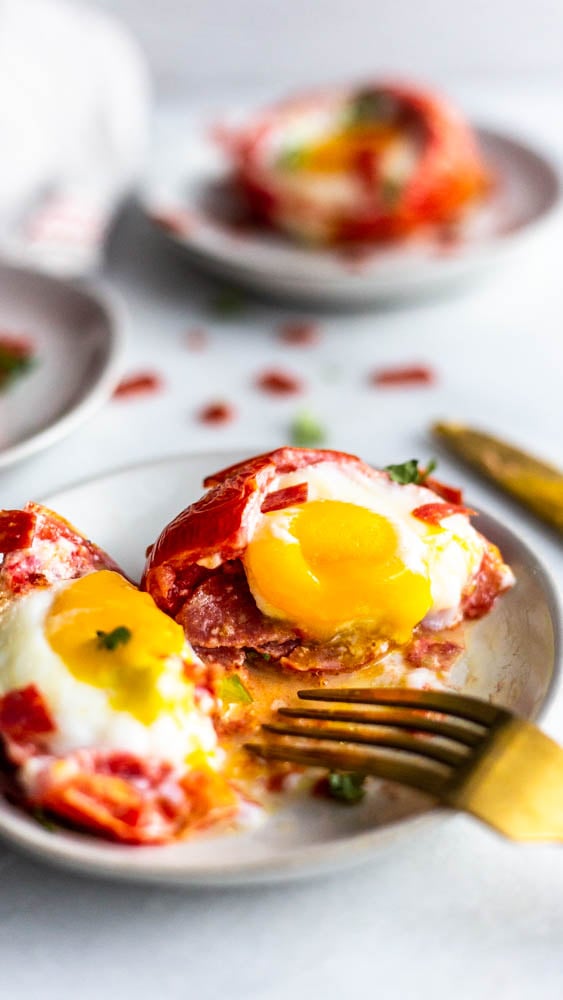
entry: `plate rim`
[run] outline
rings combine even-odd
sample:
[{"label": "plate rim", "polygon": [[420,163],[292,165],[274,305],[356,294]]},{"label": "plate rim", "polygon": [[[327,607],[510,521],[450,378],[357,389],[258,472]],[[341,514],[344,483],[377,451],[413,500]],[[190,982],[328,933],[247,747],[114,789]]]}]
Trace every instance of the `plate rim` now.
[{"label": "plate rim", "polygon": [[[157,858],[163,847],[132,848],[97,841],[87,836],[69,840],[46,831],[3,798],[0,802],[0,836],[14,847],[42,860],[85,876],[151,884],[174,885],[180,888],[210,888],[278,882],[313,877],[360,864],[376,857],[378,849],[390,848],[389,839],[393,842],[408,834],[431,829],[456,815],[437,805],[419,815],[401,818],[384,826],[343,837],[338,840],[285,849],[273,859],[214,866],[207,864],[187,868],[180,862],[159,867],[150,854]],[[563,600],[549,570],[527,542],[492,515],[482,512],[495,531],[516,542],[534,572],[540,579],[547,598],[554,631],[554,666],[546,694],[534,717],[541,718],[553,700],[561,675],[561,651],[563,640]],[[109,481],[120,475],[169,464],[184,464],[196,459],[231,463],[248,449],[180,452],[113,467],[98,475],[84,477],[49,493],[41,502],[49,503],[64,494]],[[104,857],[108,847],[127,852],[125,865],[116,855]]]},{"label": "plate rim", "polygon": [[[455,266],[476,264],[485,258],[489,260],[521,244],[523,240],[547,226],[563,205],[563,170],[556,159],[543,146],[514,131],[476,120],[469,123],[477,135],[511,146],[537,162],[549,176],[553,197],[540,213],[514,230],[497,233],[448,257],[440,258],[440,272],[405,285],[402,291],[376,285],[370,288],[374,275],[369,272],[344,270],[335,290],[335,276],[315,275],[310,278],[284,274],[276,280],[271,269],[257,269],[251,260],[236,261],[233,255],[225,255],[190,239],[189,234],[181,235],[160,226],[152,216],[149,198],[150,182],[148,170],[138,186],[137,197],[143,215],[153,230],[171,245],[188,257],[193,264],[228,280],[227,273],[236,282],[264,291],[268,287],[273,294],[321,297],[326,293],[327,299],[339,301],[359,294],[363,297],[384,298],[417,295],[425,291],[427,284],[449,283],[460,279]],[[212,118],[208,115],[192,119],[191,127],[201,127]],[[435,260],[422,258],[421,263],[434,269]],[[302,252],[303,248],[297,244],[296,249]],[[228,106],[222,113],[229,114]]]},{"label": "plate rim", "polygon": [[45,427],[21,441],[0,451],[0,470],[24,460],[36,453],[48,448],[71,433],[98,410],[109,398],[118,381],[119,370],[127,339],[128,313],[123,297],[103,280],[84,279],[70,280],[40,270],[9,263],[1,262],[0,273],[8,275],[15,274],[24,279],[40,279],[49,285],[57,287],[62,291],[66,289],[84,296],[100,307],[105,317],[108,341],[106,358],[96,378],[76,404]]}]

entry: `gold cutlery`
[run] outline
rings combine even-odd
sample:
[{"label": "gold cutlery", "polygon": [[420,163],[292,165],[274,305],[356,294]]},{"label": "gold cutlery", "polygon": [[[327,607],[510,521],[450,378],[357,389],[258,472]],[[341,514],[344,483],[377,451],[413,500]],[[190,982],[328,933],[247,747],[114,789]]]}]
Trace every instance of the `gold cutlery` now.
[{"label": "gold cutlery", "polygon": [[431,794],[444,805],[473,815],[513,840],[563,840],[563,749],[528,721],[519,718],[507,710],[484,701],[452,693],[388,688],[324,688],[298,691],[299,698],[309,703],[301,707],[280,708],[278,714],[284,720],[263,726],[264,740],[247,744],[247,749],[263,758],[288,761],[336,772],[371,775],[405,784]]},{"label": "gold cutlery", "polygon": [[563,473],[555,467],[536,458],[522,450],[491,435],[460,424],[448,422],[438,422],[433,425],[432,432],[435,438],[448,449],[527,507],[561,533],[563,533]]}]

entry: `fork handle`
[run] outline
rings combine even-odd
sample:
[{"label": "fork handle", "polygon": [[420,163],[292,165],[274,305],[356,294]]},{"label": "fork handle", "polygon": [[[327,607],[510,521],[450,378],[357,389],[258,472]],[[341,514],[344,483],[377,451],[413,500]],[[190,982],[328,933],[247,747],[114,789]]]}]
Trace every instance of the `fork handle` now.
[{"label": "fork handle", "polygon": [[448,804],[471,813],[500,832],[516,840],[526,841],[539,840],[563,842],[563,749],[531,723],[511,717],[500,731],[495,732],[493,741],[465,782],[459,783],[447,797]]}]

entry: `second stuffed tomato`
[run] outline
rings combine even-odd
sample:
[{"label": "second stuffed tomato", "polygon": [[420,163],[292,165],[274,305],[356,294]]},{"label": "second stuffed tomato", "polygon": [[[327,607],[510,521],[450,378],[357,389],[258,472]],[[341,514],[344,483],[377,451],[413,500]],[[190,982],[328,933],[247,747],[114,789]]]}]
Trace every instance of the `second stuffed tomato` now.
[{"label": "second stuffed tomato", "polygon": [[401,648],[412,658],[433,634],[488,611],[495,597],[513,580],[497,549],[470,525],[470,513],[450,491],[431,479],[421,484],[418,470],[410,483],[392,472],[374,470],[356,457],[332,451],[282,448],[207,478],[208,493],[178,516],[164,530],[148,555],[144,583],[158,605],[182,624],[195,649],[206,662],[236,668],[259,657],[282,668],[317,673],[349,671],[378,662],[390,649]]},{"label": "second stuffed tomato", "polygon": [[255,216],[299,240],[331,245],[399,239],[429,226],[456,224],[487,195],[491,180],[472,131],[459,112],[444,99],[413,86],[383,83],[356,89],[319,93],[287,101],[262,113],[229,142],[236,178]]}]

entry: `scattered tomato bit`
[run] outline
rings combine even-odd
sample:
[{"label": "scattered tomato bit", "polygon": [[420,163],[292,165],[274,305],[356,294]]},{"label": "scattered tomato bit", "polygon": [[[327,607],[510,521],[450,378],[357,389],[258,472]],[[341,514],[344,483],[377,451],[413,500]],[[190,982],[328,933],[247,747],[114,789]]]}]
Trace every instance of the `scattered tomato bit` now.
[{"label": "scattered tomato bit", "polygon": [[382,386],[425,385],[433,384],[436,380],[436,374],[431,368],[421,365],[414,365],[385,369],[381,369],[372,373],[370,377],[370,382],[375,385]]},{"label": "scattered tomato bit", "polygon": [[424,481],[424,485],[436,493],[443,499],[449,503],[460,505],[463,501],[463,494],[461,489],[449,485],[429,475],[425,475]]},{"label": "scattered tomato bit", "polygon": [[289,395],[298,393],[303,390],[303,383],[298,377],[279,369],[268,369],[256,377],[256,386],[263,391],[276,395]]},{"label": "scattered tomato bit", "polygon": [[181,236],[187,235],[194,227],[197,221],[195,215],[182,208],[176,209],[164,209],[151,211],[149,214],[151,221],[172,235]]},{"label": "scattered tomato bit", "polygon": [[12,336],[8,334],[0,334],[0,391],[14,380],[28,371],[33,365],[35,358],[34,348],[30,339],[19,336]]},{"label": "scattered tomato bit", "polygon": [[337,252],[339,257],[345,269],[353,273],[362,273],[366,271],[369,266],[378,255],[379,251],[375,248],[368,245],[359,245],[351,244],[350,246],[341,248]]},{"label": "scattered tomato bit", "polygon": [[484,554],[476,579],[474,589],[463,599],[463,608],[464,616],[469,619],[476,619],[481,617],[489,611],[493,605],[497,596],[504,590],[507,585],[502,583],[505,578],[505,572],[500,553],[495,546],[489,545]]},{"label": "scattered tomato bit", "polygon": [[207,346],[208,340],[208,336],[207,331],[202,328],[194,328],[187,331],[186,336],[186,344],[188,348],[193,351],[198,351],[202,350]]},{"label": "scattered tomato bit", "polygon": [[438,246],[444,250],[449,250],[458,249],[461,245],[463,241],[462,233],[457,225],[445,225],[437,228],[435,235],[435,239]]},{"label": "scattered tomato bit", "polygon": [[127,397],[149,394],[162,390],[164,384],[160,375],[152,372],[144,372],[127,376],[120,381],[113,394],[113,399],[129,398]]},{"label": "scattered tomato bit", "polygon": [[233,420],[236,416],[236,412],[233,406],[226,402],[218,401],[205,405],[198,413],[198,420],[203,423],[219,425],[227,423]]},{"label": "scattered tomato bit", "polygon": [[406,660],[416,667],[422,667],[430,670],[443,671],[450,669],[465,649],[462,643],[454,642],[444,638],[423,633],[412,640],[406,651]]},{"label": "scattered tomato bit", "polygon": [[209,126],[207,133],[211,141],[222,147],[225,152],[232,153],[238,150],[240,143],[240,139],[237,131],[226,122],[217,121]]},{"label": "scattered tomato bit", "polygon": [[444,518],[457,514],[468,516],[476,515],[476,511],[470,508],[457,504],[445,502],[443,503],[431,503],[425,504],[416,508],[412,511],[412,515],[418,519],[431,524],[438,524]]},{"label": "scattered tomato bit", "polygon": [[285,343],[297,346],[312,346],[316,344],[320,341],[320,332],[319,325],[315,322],[303,320],[304,321],[291,321],[281,326],[279,333],[280,339]]},{"label": "scattered tomato bit", "polygon": [[47,707],[38,689],[33,683],[23,688],[11,690],[0,699],[0,732],[16,740],[31,740],[35,737],[55,731],[55,726]]}]

